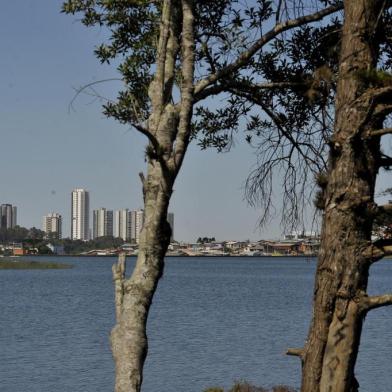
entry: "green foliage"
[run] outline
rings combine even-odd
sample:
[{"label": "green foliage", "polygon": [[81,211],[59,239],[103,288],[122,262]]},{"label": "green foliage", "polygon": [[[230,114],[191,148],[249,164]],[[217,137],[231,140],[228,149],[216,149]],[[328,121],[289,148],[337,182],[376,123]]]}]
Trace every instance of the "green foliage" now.
[{"label": "green foliage", "polygon": [[125,242],[120,238],[115,238],[111,236],[107,236],[103,237],[99,237],[93,240],[88,241],[76,240],[65,239],[58,242],[60,244],[64,245],[64,250],[66,254],[78,254],[92,250],[107,249],[115,249],[122,245]]},{"label": "green foliage", "polygon": [[34,227],[29,229],[20,226],[16,226],[13,228],[8,228],[10,229],[2,228],[0,230],[0,243],[17,242],[26,242],[33,243],[42,240],[46,234],[42,231]]}]

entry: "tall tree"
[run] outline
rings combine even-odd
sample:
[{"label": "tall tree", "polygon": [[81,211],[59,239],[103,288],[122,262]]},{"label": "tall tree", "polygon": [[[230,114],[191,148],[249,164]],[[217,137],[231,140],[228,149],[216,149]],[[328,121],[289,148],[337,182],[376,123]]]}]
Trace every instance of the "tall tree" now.
[{"label": "tall tree", "polygon": [[[117,265],[113,269],[117,323],[111,334],[112,349],[116,367],[116,392],[139,392],[142,384],[143,367],[147,351],[146,321],[151,302],[164,266],[164,256],[170,240],[170,227],[167,221],[167,211],[174,183],[197,125],[191,122],[194,106],[207,98],[227,90],[226,80],[234,78],[242,72],[246,75],[256,56],[284,32],[319,20],[341,9],[340,3],[324,7],[327,2],[321,1],[321,10],[312,13],[287,19],[282,18],[282,0],[275,5],[265,0],[256,1],[254,5],[246,6],[235,1],[223,0],[214,1],[170,0],[155,1],[145,0],[67,0],[63,6],[63,11],[70,14],[83,13],[82,22],[88,26],[106,26],[111,33],[109,43],[101,45],[95,52],[103,63],[121,57],[119,68],[126,88],[119,93],[118,100],[105,105],[105,113],[133,127],[148,138],[149,143],[146,149],[147,173],[141,176],[143,186],[145,221],[140,237],[139,250],[136,266],[130,277],[125,277],[125,258],[121,257]],[[265,32],[264,24],[274,26]],[[265,88],[275,88],[273,83]]]},{"label": "tall tree", "polygon": [[349,392],[358,390],[358,383],[354,375],[354,367],[357,356],[364,317],[371,309],[392,304],[392,294],[370,297],[366,293],[370,266],[376,261],[392,253],[392,242],[387,240],[370,241],[374,218],[386,211],[390,206],[376,206],[374,199],[376,177],[380,168],[391,165],[391,159],[381,151],[380,137],[392,132],[392,128],[382,128],[387,116],[392,112],[392,75],[376,68],[380,61],[390,61],[390,44],[382,47],[385,51],[380,55],[381,42],[385,39],[385,33],[390,27],[384,7],[391,7],[387,2],[379,0],[344,0],[344,16],[337,86],[334,131],[331,139],[328,168],[323,196],[323,221],[321,245],[315,283],[313,317],[305,349],[291,352],[300,355],[303,363],[302,392]]},{"label": "tall tree", "polygon": [[[303,365],[302,392],[357,391],[358,385],[354,372],[364,317],[370,309],[392,304],[392,295],[369,297],[366,293],[369,270],[372,263],[392,253],[392,242],[389,238],[371,242],[372,227],[391,213],[391,205],[377,206],[374,200],[376,178],[380,169],[392,167],[392,159],[381,148],[380,137],[392,133],[392,129],[385,124],[392,109],[391,40],[391,19],[389,2],[370,0],[353,1],[345,0],[344,26],[338,19],[324,27],[304,28],[263,54],[262,61],[253,63],[254,71],[273,81],[274,91],[264,89],[266,84],[255,83],[250,76],[225,81],[237,108],[246,102],[258,105],[268,117],[249,116],[249,107],[236,113],[248,115],[248,136],[260,141],[260,163],[248,180],[248,194],[253,202],[260,201],[265,213],[271,206],[272,178],[277,169],[284,169],[283,184],[286,199],[284,217],[289,217],[288,225],[299,221],[298,206],[302,206],[304,190],[310,174],[317,174],[317,181],[322,188],[317,197],[317,207],[323,210],[322,241],[315,284],[313,318],[306,344],[303,349],[290,349],[288,353],[300,356]],[[216,124],[226,131],[232,112],[216,112],[206,109],[204,128],[218,128]],[[221,139],[204,138],[201,144],[220,146]],[[329,147],[328,165],[322,158]],[[337,48],[340,52],[339,58],[335,56]]]}]

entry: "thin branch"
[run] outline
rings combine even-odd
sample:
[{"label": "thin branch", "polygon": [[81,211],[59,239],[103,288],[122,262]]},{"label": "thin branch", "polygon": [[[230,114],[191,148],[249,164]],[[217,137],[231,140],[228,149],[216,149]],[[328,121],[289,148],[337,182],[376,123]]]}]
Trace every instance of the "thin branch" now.
[{"label": "thin branch", "polygon": [[296,356],[302,358],[302,357],[304,353],[304,349],[302,348],[288,348],[286,352],[286,355],[292,356]]},{"label": "thin branch", "polygon": [[[91,82],[80,87],[75,89],[75,94],[70,102],[68,106],[68,110],[69,114],[73,109],[74,111],[74,107],[73,105],[77,98],[81,93],[95,85],[111,81],[122,81],[122,79],[120,78],[107,78],[109,79],[104,79],[92,82]],[[102,98],[104,97],[99,97]]]},{"label": "thin branch", "polygon": [[276,24],[273,28],[256,41],[249,49],[239,55],[235,61],[229,64],[218,71],[199,81],[195,88],[195,94],[199,93],[207,87],[226,77],[246,65],[249,61],[261,48],[272,40],[281,33],[290,29],[320,20],[326,16],[343,9],[343,3],[339,3],[338,5],[332,6],[318,12],[300,17],[295,19],[288,20],[284,22]]},{"label": "thin branch", "polygon": [[[231,85],[235,86],[235,89],[229,89],[232,93],[241,96],[245,96],[249,100],[260,106],[264,112],[268,115],[278,128],[286,139],[293,145],[306,162],[309,162],[318,167],[319,171],[321,170],[318,163],[307,154],[303,152],[301,147],[307,147],[313,151],[318,156],[318,151],[314,151],[314,147],[310,144],[305,142],[298,143],[293,137],[288,130],[285,129],[279,117],[275,114],[273,110],[267,107],[262,101],[259,96],[259,88],[255,85],[249,85],[245,86],[240,83],[230,82]],[[250,89],[249,94],[245,94],[239,90],[241,87],[245,87],[245,89]],[[325,167],[327,165],[323,162]]]}]

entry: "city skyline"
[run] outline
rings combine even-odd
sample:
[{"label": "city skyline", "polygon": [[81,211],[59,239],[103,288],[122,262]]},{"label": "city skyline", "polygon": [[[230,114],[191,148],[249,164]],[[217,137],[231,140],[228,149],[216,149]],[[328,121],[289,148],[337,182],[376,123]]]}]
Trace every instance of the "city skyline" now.
[{"label": "city skyline", "polygon": [[[69,215],[69,190],[80,184],[92,193],[91,207],[111,206],[118,211],[129,206],[143,207],[143,199],[139,172],[146,171],[144,155],[147,140],[127,126],[105,118],[102,113],[101,100],[92,101],[91,96],[80,94],[71,105],[76,89],[89,83],[96,83],[101,96],[108,99],[115,97],[121,85],[114,67],[100,64],[93,54],[94,47],[105,39],[105,32],[85,28],[60,12],[61,1],[39,1],[27,0],[23,2],[7,2],[0,16],[0,32],[8,39],[0,41],[0,47],[6,55],[2,61],[0,80],[5,92],[0,96],[0,106],[2,145],[13,147],[4,149],[0,157],[0,163],[8,169],[3,173],[0,200],[9,201],[18,206],[18,224],[27,227],[40,227],[43,216],[49,211],[56,211],[64,217]],[[238,240],[280,237],[284,230],[280,225],[282,179],[277,176],[274,180],[274,198],[276,215],[264,228],[258,229],[258,221],[263,211],[249,207],[244,198],[244,182],[257,161],[255,148],[247,146],[240,132],[235,134],[231,152],[218,154],[215,150],[201,151],[197,143],[192,143],[175,186],[170,208],[176,215],[176,240],[192,241],[201,236]],[[379,192],[390,184],[390,174],[384,173],[377,180]],[[62,232],[69,234],[70,223],[65,219]],[[311,230],[311,218],[305,229]],[[15,14],[19,19],[19,24],[14,23]],[[19,153],[15,160],[15,148]]]}]

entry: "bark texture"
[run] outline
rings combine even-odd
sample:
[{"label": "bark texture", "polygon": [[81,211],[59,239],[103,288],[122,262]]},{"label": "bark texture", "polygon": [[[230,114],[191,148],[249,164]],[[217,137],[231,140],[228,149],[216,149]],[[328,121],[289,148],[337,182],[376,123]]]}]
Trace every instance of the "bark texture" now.
[{"label": "bark texture", "polygon": [[371,260],[364,250],[370,245],[374,205],[374,191],[380,152],[380,137],[366,137],[366,135],[382,126],[383,117],[374,116],[376,96],[362,76],[376,67],[378,55],[378,46],[376,36],[377,26],[383,3],[377,0],[345,0],[345,13],[336,101],[336,113],[334,134],[332,139],[329,162],[328,183],[326,187],[321,246],[315,284],[313,316],[307,341],[301,356],[303,364],[302,392],[351,392],[359,390],[354,374],[354,367],[358,351],[363,319],[365,311],[362,305],[366,297],[369,267]]}]

